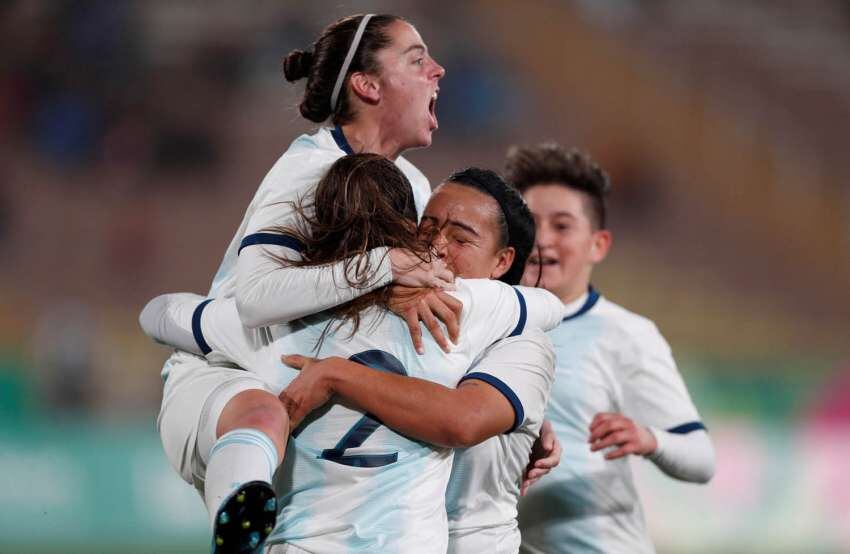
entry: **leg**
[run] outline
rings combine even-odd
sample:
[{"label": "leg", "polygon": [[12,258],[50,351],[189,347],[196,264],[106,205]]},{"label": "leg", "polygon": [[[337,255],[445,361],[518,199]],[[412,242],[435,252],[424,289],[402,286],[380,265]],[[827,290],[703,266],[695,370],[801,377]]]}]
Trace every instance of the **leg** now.
[{"label": "leg", "polygon": [[[271,484],[273,473],[282,460],[289,431],[288,416],[277,396],[268,391],[254,388],[239,391],[225,390],[218,395],[219,399],[229,398],[217,417],[212,414],[209,421],[215,421],[215,443],[209,450],[204,489],[205,501],[212,519],[214,552],[255,552],[272,530],[277,512],[276,499]],[[203,444],[209,442],[201,436],[198,443],[203,454],[206,450]]]},{"label": "leg", "polygon": [[219,416],[216,426],[216,437],[220,438],[225,434],[238,428],[252,428],[263,432],[272,440],[279,454],[277,460],[278,466],[282,460],[289,433],[289,421],[287,412],[277,396],[265,390],[254,389],[240,392],[227,403]]},{"label": "leg", "polygon": [[[212,366],[204,359],[179,351],[167,362],[163,372],[165,383],[158,427],[166,454],[171,464],[187,482],[194,485],[205,499],[212,523],[216,523],[223,501],[233,500],[232,507],[224,518],[235,520],[237,527],[224,535],[228,540],[224,548],[214,547],[216,552],[253,552],[252,539],[261,544],[266,535],[265,528],[275,522],[276,502],[269,481],[282,456],[288,434],[288,419],[282,405],[266,383],[255,374],[237,369]],[[240,527],[247,518],[250,523],[246,531]]]}]

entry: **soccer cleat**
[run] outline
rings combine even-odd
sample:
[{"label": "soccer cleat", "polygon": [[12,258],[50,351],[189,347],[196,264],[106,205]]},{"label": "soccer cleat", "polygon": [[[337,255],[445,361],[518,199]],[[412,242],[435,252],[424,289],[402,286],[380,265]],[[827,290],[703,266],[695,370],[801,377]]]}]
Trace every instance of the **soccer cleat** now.
[{"label": "soccer cleat", "polygon": [[273,529],[275,524],[277,503],[274,491],[268,483],[260,481],[253,481],[244,484],[232,493],[223,503],[216,515],[213,536],[212,554],[259,554],[266,539]]}]

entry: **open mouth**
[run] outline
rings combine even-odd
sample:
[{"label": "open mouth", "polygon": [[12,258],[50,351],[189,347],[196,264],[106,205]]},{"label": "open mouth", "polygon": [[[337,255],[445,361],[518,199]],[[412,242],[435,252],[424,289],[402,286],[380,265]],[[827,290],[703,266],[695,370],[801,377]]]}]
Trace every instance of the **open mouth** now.
[{"label": "open mouth", "polygon": [[428,110],[431,122],[431,130],[437,129],[438,125],[435,108],[438,95],[438,90],[435,90],[429,100],[428,106]]},{"label": "open mouth", "polygon": [[556,258],[548,256],[535,256],[537,255],[529,257],[528,264],[533,265],[544,267],[549,266],[554,266],[558,264],[558,260]]}]

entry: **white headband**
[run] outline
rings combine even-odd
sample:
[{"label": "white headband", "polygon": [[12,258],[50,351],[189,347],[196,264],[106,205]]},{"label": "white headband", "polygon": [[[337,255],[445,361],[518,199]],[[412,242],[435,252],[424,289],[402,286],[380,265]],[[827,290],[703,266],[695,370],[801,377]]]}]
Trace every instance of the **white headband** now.
[{"label": "white headband", "polygon": [[330,102],[331,113],[335,112],[340,91],[349,67],[358,47],[367,24],[374,14],[365,14],[361,20],[340,70],[333,90]]}]

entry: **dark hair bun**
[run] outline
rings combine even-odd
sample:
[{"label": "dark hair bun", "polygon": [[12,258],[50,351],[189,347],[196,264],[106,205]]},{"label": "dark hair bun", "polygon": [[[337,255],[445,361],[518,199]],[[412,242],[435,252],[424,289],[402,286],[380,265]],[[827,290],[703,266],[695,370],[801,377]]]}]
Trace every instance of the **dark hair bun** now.
[{"label": "dark hair bun", "polygon": [[308,76],[313,63],[313,53],[310,51],[304,51],[296,49],[291,52],[284,58],[283,65],[284,75],[287,81],[293,82],[299,80]]}]

